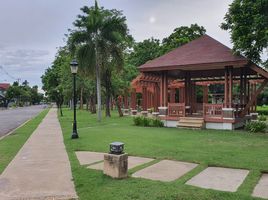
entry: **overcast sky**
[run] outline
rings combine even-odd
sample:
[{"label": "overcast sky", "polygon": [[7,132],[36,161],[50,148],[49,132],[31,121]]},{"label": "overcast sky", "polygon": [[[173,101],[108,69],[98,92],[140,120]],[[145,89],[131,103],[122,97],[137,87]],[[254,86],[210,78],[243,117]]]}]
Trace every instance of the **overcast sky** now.
[{"label": "overcast sky", "polygon": [[[29,81],[31,85],[37,85],[41,86],[41,76],[50,65],[54,58],[57,48],[64,45],[64,36],[67,32],[68,28],[73,28],[72,24],[78,14],[80,14],[80,8],[85,5],[90,6],[94,4],[94,0],[0,0],[0,63],[12,78],[4,73],[0,70],[0,82],[11,82],[18,78]],[[232,0],[134,0],[99,0],[99,5],[109,9],[114,8],[122,11],[127,18],[127,23],[131,33],[137,42],[152,37],[161,39],[169,35],[176,27],[185,26],[196,23],[205,27],[208,35],[213,37],[227,46],[232,47],[229,33],[218,28]]]}]

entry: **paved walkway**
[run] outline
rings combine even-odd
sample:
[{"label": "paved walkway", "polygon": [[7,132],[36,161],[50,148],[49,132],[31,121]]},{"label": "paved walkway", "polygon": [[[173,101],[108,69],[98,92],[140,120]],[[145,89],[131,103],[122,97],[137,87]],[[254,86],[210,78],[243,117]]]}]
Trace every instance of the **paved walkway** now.
[{"label": "paved walkway", "polygon": [[77,197],[72,180],[70,165],[63,141],[61,129],[57,117],[57,111],[53,107],[41,123],[16,156],[1,175],[0,178],[0,200],[21,200],[44,199],[48,200],[65,199],[75,199]]}]

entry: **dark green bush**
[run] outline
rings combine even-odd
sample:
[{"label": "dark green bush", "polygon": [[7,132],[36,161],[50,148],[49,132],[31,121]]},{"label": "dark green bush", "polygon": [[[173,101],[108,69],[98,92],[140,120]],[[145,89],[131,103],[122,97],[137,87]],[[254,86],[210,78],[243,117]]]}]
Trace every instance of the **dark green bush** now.
[{"label": "dark green bush", "polygon": [[252,121],[247,123],[246,124],[245,129],[250,132],[255,132],[253,133],[258,132],[264,132],[267,126],[265,122],[261,121]]},{"label": "dark green bush", "polygon": [[260,115],[268,115],[268,110],[259,110],[256,112]]},{"label": "dark green bush", "polygon": [[258,118],[259,121],[266,121],[267,119],[268,118],[264,115],[260,115]]},{"label": "dark green bush", "polygon": [[145,127],[149,127],[151,123],[150,124],[151,120],[150,118],[143,117],[143,126]]},{"label": "dark green bush", "polygon": [[138,126],[142,126],[143,121],[142,118],[143,117],[138,116],[133,118],[134,124],[134,125]]},{"label": "dark green bush", "polygon": [[151,127],[149,126],[154,127],[163,127],[164,125],[162,121],[158,119],[153,119],[142,116],[138,116],[133,118],[134,125],[138,126]]},{"label": "dark green bush", "polygon": [[152,122],[154,127],[163,127],[164,125],[164,123],[159,119],[153,119]]}]

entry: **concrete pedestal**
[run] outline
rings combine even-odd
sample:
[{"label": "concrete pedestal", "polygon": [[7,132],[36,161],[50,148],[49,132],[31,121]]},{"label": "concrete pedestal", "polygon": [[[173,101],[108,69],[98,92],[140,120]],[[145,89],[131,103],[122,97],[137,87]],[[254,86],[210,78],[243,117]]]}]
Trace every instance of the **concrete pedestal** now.
[{"label": "concrete pedestal", "polygon": [[164,116],[168,115],[168,107],[158,107],[159,111],[159,115],[166,115]]},{"label": "concrete pedestal", "polygon": [[129,109],[123,109],[123,115],[127,116],[128,114],[129,116]]},{"label": "concrete pedestal", "polygon": [[152,116],[155,118],[157,118],[159,116],[159,112],[152,112]]},{"label": "concrete pedestal", "polygon": [[128,165],[128,154],[114,155],[116,154],[104,154],[104,174],[105,174],[113,178],[121,179],[127,177]]},{"label": "concrete pedestal", "polygon": [[131,110],[131,114],[133,115],[137,115],[137,110]]},{"label": "concrete pedestal", "polygon": [[250,113],[251,119],[252,120],[257,120],[258,118],[258,113]]},{"label": "concrete pedestal", "polygon": [[145,117],[149,116],[148,115],[148,111],[141,111],[141,115]]}]

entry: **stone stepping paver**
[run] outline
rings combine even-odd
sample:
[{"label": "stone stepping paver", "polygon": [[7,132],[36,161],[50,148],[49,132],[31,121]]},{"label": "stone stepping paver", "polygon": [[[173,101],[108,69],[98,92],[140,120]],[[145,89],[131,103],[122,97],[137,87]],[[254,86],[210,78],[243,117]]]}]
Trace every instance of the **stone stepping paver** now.
[{"label": "stone stepping paver", "polygon": [[[153,161],[155,159],[140,157],[132,156],[128,156],[128,169],[131,169],[140,165]],[[87,168],[99,170],[103,170],[103,165],[104,163],[102,162],[100,163],[94,164],[87,167]]]},{"label": "stone stepping paver", "polygon": [[75,153],[77,154],[76,155],[81,165],[89,165],[97,162],[105,160],[104,159],[104,153],[95,152],[83,151],[79,151]]},{"label": "stone stepping paver", "polygon": [[258,183],[254,189],[252,196],[257,197],[264,198],[268,199],[268,174],[263,174],[260,179]]},{"label": "stone stepping paver", "polygon": [[200,173],[189,180],[186,184],[203,188],[209,189],[213,189],[223,191],[235,192],[238,188],[243,182],[249,172],[248,170],[236,169],[225,168],[217,167],[208,167]]},{"label": "stone stepping paver", "polygon": [[173,181],[179,178],[193,169],[199,165],[197,164],[184,162],[167,160],[163,160],[153,165],[138,171],[131,176],[135,177],[142,178],[153,180],[165,181],[166,182]]}]

